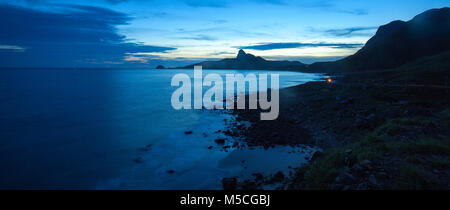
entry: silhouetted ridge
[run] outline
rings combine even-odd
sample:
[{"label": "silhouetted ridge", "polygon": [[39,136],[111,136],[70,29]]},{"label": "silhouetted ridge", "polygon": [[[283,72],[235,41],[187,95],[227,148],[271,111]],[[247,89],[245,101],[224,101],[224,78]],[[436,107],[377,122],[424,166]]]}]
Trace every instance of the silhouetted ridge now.
[{"label": "silhouetted ridge", "polygon": [[333,72],[371,70],[393,68],[422,57],[429,56],[441,53],[450,49],[450,8],[446,7],[439,9],[432,9],[418,15],[408,22],[400,21],[394,21],[379,28],[375,36],[370,39],[363,48],[353,55],[335,62],[316,63],[307,68],[311,71]]},{"label": "silhouetted ridge", "polygon": [[367,42],[365,46],[356,53],[343,59],[333,62],[320,62],[308,65],[295,61],[269,61],[259,57],[246,53],[243,49],[239,50],[237,57],[215,61],[207,61],[181,68],[192,68],[196,65],[201,65],[206,69],[238,69],[283,70],[297,70],[309,72],[341,72],[371,70],[394,68],[423,57],[435,55],[450,50],[450,8],[445,7],[440,9],[434,9],[426,11],[416,16],[411,20],[406,22],[398,20],[379,27],[375,35]]},{"label": "silhouetted ridge", "polygon": [[201,66],[205,69],[231,69],[254,70],[296,70],[304,68],[305,65],[303,63],[296,61],[273,61],[265,60],[264,58],[247,53],[241,49],[237,54],[236,58],[230,58],[224,59],[217,61],[206,61],[199,63],[179,68],[184,68],[191,69],[195,66]]}]

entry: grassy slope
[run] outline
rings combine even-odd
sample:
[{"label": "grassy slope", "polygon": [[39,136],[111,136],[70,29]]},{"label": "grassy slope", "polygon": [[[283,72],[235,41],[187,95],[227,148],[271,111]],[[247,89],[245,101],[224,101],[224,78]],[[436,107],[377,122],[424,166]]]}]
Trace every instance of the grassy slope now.
[{"label": "grassy slope", "polygon": [[[390,120],[375,129],[360,140],[340,147],[327,150],[324,156],[318,160],[298,170],[297,179],[299,176],[305,179],[297,183],[301,189],[346,189],[381,189],[449,189],[449,183],[448,170],[450,166],[450,140],[447,136],[440,138],[426,134],[426,129],[437,126],[449,130],[449,118],[401,118]],[[353,177],[347,182],[342,182],[342,173],[349,173]],[[440,114],[449,116],[449,108]],[[370,168],[362,165],[369,161]],[[371,182],[371,175],[377,181]]]},{"label": "grassy slope", "polygon": [[[370,109],[376,114],[393,112],[395,115],[382,115],[382,119],[368,120],[375,121],[367,128],[353,128],[345,135],[352,135],[356,140],[344,142],[341,146],[328,148],[324,153],[322,157],[299,169],[296,178],[292,180],[291,187],[295,189],[450,189],[450,114],[448,90],[432,88],[367,86],[365,84],[377,83],[381,81],[385,84],[412,83],[444,85],[449,75],[450,69],[450,51],[439,55],[423,58],[395,69],[375,72],[369,72],[347,75],[340,79],[341,86],[331,90],[332,95],[338,95],[342,97],[355,96],[354,103],[349,105],[354,112]],[[335,114],[326,110],[330,108],[329,103],[315,104],[317,111],[323,110],[322,114],[330,116],[329,125],[332,129],[343,123]],[[345,83],[357,83],[362,85],[345,86]],[[332,96],[318,96],[325,99]],[[360,104],[366,102],[367,106]],[[340,113],[340,108],[335,112]]]},{"label": "grassy slope", "polygon": [[338,75],[333,83],[315,82],[280,90],[280,117],[274,121],[260,121],[259,110],[235,110],[238,115],[237,120],[251,121],[251,125],[249,129],[238,128],[232,129],[229,133],[245,137],[249,144],[269,146],[276,144],[307,144],[318,145],[325,149],[322,156],[299,170],[289,185],[294,189],[450,189],[450,108],[449,90],[444,88],[397,86],[388,84],[407,84],[411,83],[430,84],[444,84],[450,70],[450,52],[423,58],[394,69]]},{"label": "grassy slope", "polygon": [[358,80],[379,81],[399,84],[408,83],[428,84],[432,84],[445,85],[446,82],[449,83],[448,86],[450,86],[450,81],[445,81],[450,77],[450,51],[441,54],[425,57],[422,58],[393,69],[383,70],[379,70],[367,72],[362,72],[346,74],[341,74],[347,76],[346,80],[352,81],[353,80]]}]

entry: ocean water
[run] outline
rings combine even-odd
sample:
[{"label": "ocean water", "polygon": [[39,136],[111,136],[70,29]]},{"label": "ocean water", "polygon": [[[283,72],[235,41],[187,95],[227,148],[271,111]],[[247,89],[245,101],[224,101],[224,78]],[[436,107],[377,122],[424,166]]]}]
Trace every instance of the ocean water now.
[{"label": "ocean water", "polygon": [[[240,174],[245,177],[245,169],[265,170],[256,163],[245,167],[239,164],[245,159],[249,162],[255,162],[255,157],[271,157],[269,161],[291,163],[304,161],[306,155],[311,154],[312,148],[279,148],[268,150],[271,155],[257,148],[224,151],[214,143],[214,139],[224,136],[216,131],[223,129],[233,117],[225,111],[201,110],[174,110],[171,106],[171,96],[176,87],[170,87],[171,77],[177,73],[193,74],[192,70],[0,70],[0,189],[220,189],[220,178]],[[276,73],[280,75],[280,88],[287,87],[319,79],[320,75],[283,71],[272,72],[264,71],[203,70],[203,74],[216,73],[223,75],[227,73]],[[304,152],[290,153],[286,151],[302,150]],[[184,131],[193,131],[193,135],[186,135]]]}]

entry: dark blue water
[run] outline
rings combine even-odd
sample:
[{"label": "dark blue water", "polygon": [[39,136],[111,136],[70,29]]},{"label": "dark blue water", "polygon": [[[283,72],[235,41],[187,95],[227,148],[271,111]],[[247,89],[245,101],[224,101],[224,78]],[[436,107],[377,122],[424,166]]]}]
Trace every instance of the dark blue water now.
[{"label": "dark blue water", "polygon": [[[218,173],[223,175],[223,171],[215,171],[209,167],[228,155],[206,149],[214,139],[216,130],[224,127],[223,119],[231,117],[223,112],[199,110],[179,111],[173,110],[170,104],[171,93],[177,88],[169,86],[173,74],[182,72],[193,74],[190,70],[163,71],[159,70],[0,70],[0,189],[67,189],[126,188],[162,189],[167,188],[191,188],[196,185],[205,188],[215,188]],[[291,72],[278,72],[280,76],[280,86],[285,87],[303,83],[318,78],[318,76]],[[164,180],[168,167],[182,168],[172,180]],[[154,145],[150,151],[142,151],[142,148],[150,144]],[[204,176],[215,180],[201,184],[197,183],[205,180]],[[188,130],[193,130],[195,134],[187,136],[183,133]],[[142,157],[143,163],[135,163],[137,157]],[[236,71],[213,71],[220,74],[228,73]],[[193,167],[198,173],[193,174]],[[186,179],[191,183],[186,186]],[[170,186],[166,182],[173,182]]]}]

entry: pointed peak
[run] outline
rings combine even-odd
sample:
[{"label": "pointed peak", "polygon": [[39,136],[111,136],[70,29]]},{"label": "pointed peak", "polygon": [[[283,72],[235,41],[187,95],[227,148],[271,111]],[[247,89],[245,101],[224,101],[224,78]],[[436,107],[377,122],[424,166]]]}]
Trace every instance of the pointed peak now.
[{"label": "pointed peak", "polygon": [[248,54],[247,53],[246,54],[244,50],[240,49],[237,56],[237,59],[241,59],[245,58]]}]

